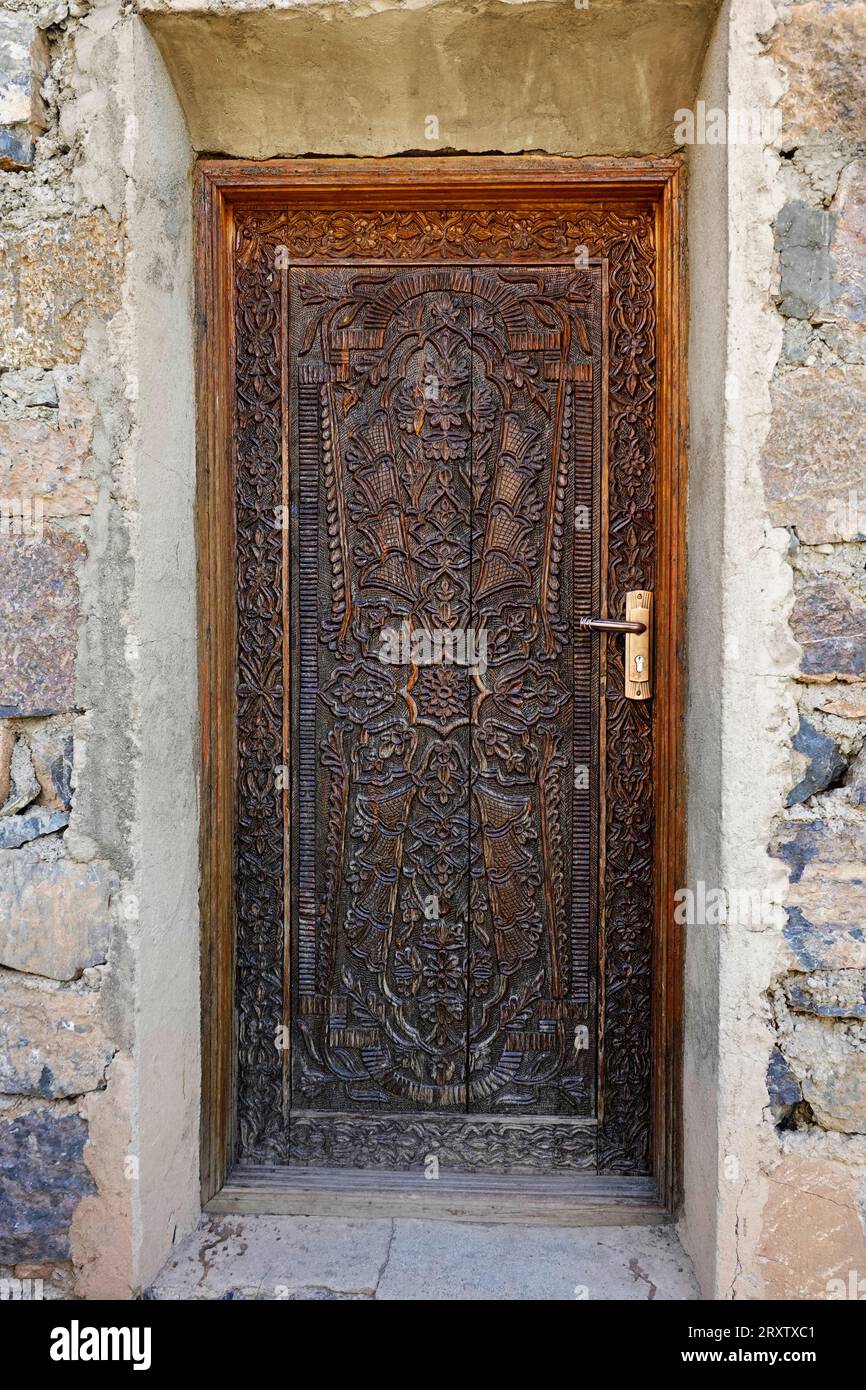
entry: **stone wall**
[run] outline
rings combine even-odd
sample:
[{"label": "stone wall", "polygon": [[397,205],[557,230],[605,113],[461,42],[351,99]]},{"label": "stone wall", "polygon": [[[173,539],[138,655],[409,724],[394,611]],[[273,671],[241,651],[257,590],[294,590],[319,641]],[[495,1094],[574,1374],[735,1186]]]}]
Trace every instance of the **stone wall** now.
[{"label": "stone wall", "polygon": [[771,386],[771,418],[761,464],[770,523],[789,530],[794,597],[790,626],[800,650],[794,692],[799,715],[790,784],[770,848],[790,873],[782,947],[767,998],[771,1047],[767,1061],[767,1122],[775,1126],[776,1144],[761,1164],[769,1186],[753,1273],[764,1298],[825,1297],[848,1285],[851,1269],[866,1279],[866,660],[866,44],[866,5],[859,0],[806,0],[783,9],[765,48],[784,76],[779,143],[784,202],[775,223],[777,281],[773,298],[783,322],[782,349]]},{"label": "stone wall", "polygon": [[[53,1291],[121,1297],[145,1284],[196,1216],[197,1052],[196,778],[190,143],[170,80],[140,18],[114,0],[7,0],[0,12],[0,565],[0,1274],[44,1278]],[[692,340],[691,647],[690,833],[693,870],[731,887],[789,880],[782,928],[690,939],[686,1097],[688,1242],[708,1297],[827,1297],[829,1280],[866,1276],[862,1223],[866,1204],[866,923],[862,887],[866,826],[866,484],[863,460],[866,240],[866,3],[729,0],[716,28],[708,92],[742,105],[781,97],[780,155],[757,150],[692,151],[690,229],[700,331]],[[398,31],[401,43],[376,45],[379,84],[408,91],[428,69],[429,36],[460,31],[472,50],[493,20],[517,34],[518,6],[482,1],[252,5],[271,42],[320,44],[297,111],[289,93],[250,134],[236,118],[259,60],[228,0],[141,0],[204,142],[231,131],[235,154],[284,151],[387,154],[423,147],[419,123],[430,101],[394,102],[374,128],[366,108],[334,104],[324,146],[317,141],[316,82],[342,91],[340,65],[353,71],[367,22]],[[653,32],[682,15],[689,63],[677,63],[675,102],[657,79],[643,94],[653,109],[604,108],[605,126],[572,93],[565,62],[540,119],[533,83],[520,83],[521,42],[510,38],[504,143],[559,154],[670,153],[675,106],[689,105],[713,3],[653,4]],[[492,131],[449,66],[440,98],[460,116],[452,131],[443,116],[443,148],[489,149]],[[643,46],[619,0],[591,0],[592,42],[579,61],[609,52],[607,21],[639,70]],[[209,41],[242,76],[221,96],[195,50],[210,8],[223,16]],[[572,5],[541,5],[533,22],[543,64],[548,18],[575,44]],[[274,8],[295,13],[295,28],[270,27]],[[654,42],[676,53],[676,26]]]},{"label": "stone wall", "polygon": [[182,117],[154,45],[131,10],[113,0],[10,0],[0,11],[0,493],[0,733],[0,1269],[87,1297],[125,1297],[145,1285],[198,1215],[199,1013],[198,1009],[196,588],[192,501],[195,484],[191,245],[192,153]]},{"label": "stone wall", "polygon": [[[108,615],[95,612],[92,571],[99,564],[113,588],[112,612],[122,610],[129,591],[128,540],[135,510],[121,475],[119,445],[127,429],[113,337],[121,317],[124,241],[123,214],[103,197],[83,198],[75,180],[85,154],[74,110],[88,96],[73,89],[74,42],[89,5],[59,0],[48,6],[13,3],[0,11],[0,123],[0,528],[0,1266],[7,1275],[44,1278],[46,1291],[69,1289],[74,1258],[81,1290],[114,1294],[130,1286],[130,1216],[136,1163],[129,1140],[126,1082],[130,1066],[133,979],[128,928],[137,911],[127,835],[134,797],[132,756],[113,767],[114,797],[95,801],[91,733],[106,709],[131,739],[133,728],[122,664],[135,656],[118,625],[114,641],[103,642]],[[114,1132],[112,1164],[92,1152],[95,1132],[107,1153],[106,1130]]]}]

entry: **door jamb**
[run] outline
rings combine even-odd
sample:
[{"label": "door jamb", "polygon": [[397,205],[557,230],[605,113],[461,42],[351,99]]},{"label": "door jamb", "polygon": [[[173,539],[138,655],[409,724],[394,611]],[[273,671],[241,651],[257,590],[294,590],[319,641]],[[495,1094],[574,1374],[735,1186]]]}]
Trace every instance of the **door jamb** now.
[{"label": "door jamb", "polygon": [[[234,530],[230,469],[233,374],[229,351],[231,300],[229,261],[232,209],[240,203],[316,199],[324,190],[348,205],[359,190],[415,187],[457,198],[538,184],[614,201],[638,194],[651,196],[655,205],[658,345],[657,444],[657,611],[670,617],[656,632],[656,671],[665,678],[667,698],[653,701],[656,800],[652,1114],[654,1179],[499,1179],[503,1199],[486,1218],[463,1174],[426,1195],[424,1211],[476,1219],[553,1220],[576,1223],[663,1220],[676,1214],[681,1200],[681,1082],[683,939],[673,920],[674,891],[683,880],[685,845],[683,743],[684,680],[686,413],[683,176],[681,159],[597,160],[481,156],[352,160],[199,160],[195,180],[196,272],[197,478],[196,522],[198,573],[201,746],[202,1098],[200,1155],[202,1204],[215,1211],[372,1211],[371,1195],[363,1189],[312,1193],[314,1185],[301,1169],[293,1183],[232,1171],[235,1078],[233,830],[234,746]],[[387,1209],[421,1214],[417,1196],[375,1175]],[[560,1183],[556,1195],[546,1194],[545,1182]]]}]

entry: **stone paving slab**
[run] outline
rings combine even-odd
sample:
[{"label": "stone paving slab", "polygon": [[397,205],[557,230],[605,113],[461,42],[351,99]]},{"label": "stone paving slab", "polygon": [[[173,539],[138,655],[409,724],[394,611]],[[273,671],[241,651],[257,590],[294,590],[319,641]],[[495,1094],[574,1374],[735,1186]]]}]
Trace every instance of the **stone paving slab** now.
[{"label": "stone paving slab", "polygon": [[190,1299],[332,1297],[373,1298],[394,1236],[390,1220],[356,1221],[333,1218],[205,1216],[196,1231],[186,1239],[161,1272],[149,1295],[157,1299]]},{"label": "stone paving slab", "polygon": [[395,1222],[396,1234],[376,1295],[377,1299],[473,1300],[684,1299],[699,1297],[691,1267],[672,1227],[624,1227],[560,1228],[502,1225],[465,1225],[407,1220]]},{"label": "stone paving slab", "polygon": [[335,1218],[245,1217],[205,1217],[166,1265],[146,1296],[155,1300],[240,1299],[427,1301],[698,1300],[700,1295],[691,1266],[672,1227],[557,1227],[476,1224],[402,1219],[353,1221]]}]

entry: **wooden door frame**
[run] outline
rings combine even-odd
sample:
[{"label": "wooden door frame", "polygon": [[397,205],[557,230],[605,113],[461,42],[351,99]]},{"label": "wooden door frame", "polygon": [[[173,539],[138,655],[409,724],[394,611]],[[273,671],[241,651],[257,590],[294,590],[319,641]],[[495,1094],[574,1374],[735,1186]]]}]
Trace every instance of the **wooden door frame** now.
[{"label": "wooden door frame", "polygon": [[[678,1210],[681,1192],[681,1065],[683,934],[673,921],[674,891],[683,880],[685,846],[683,752],[685,525],[685,421],[683,188],[681,159],[597,160],[481,156],[352,160],[201,160],[196,168],[197,528],[201,739],[202,1100],[201,1123],[201,1192],[208,1211],[238,1211],[444,1215],[474,1219],[552,1220],[577,1223],[668,1220]],[[387,206],[397,193],[436,197],[444,207],[502,195],[538,203],[566,194],[572,201],[611,208],[638,197],[655,209],[657,357],[657,611],[671,619],[656,632],[656,694],[653,717],[656,824],[653,965],[652,1178],[523,1178],[419,1184],[415,1176],[369,1173],[370,1182],[347,1183],[339,1170],[313,1181],[254,1171],[234,1173],[235,932],[233,887],[235,591],[232,477],[225,461],[232,457],[231,219],[237,206],[325,200],[332,206]]]}]

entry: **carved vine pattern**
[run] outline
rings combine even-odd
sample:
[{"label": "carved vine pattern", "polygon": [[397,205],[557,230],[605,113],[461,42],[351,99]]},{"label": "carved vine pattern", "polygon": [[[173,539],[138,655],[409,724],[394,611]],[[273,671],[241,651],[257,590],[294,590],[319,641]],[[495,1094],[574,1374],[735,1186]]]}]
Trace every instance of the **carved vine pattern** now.
[{"label": "carved vine pattern", "polygon": [[328,1117],[301,1114],[293,1117],[292,1152],[294,1162],[309,1167],[359,1167],[395,1171],[423,1171],[428,1155],[435,1154],[442,1170],[549,1174],[566,1169],[596,1171],[596,1141],[592,1127],[527,1120],[517,1124],[467,1118],[415,1118],[398,1129],[389,1117],[348,1116]]},{"label": "carved vine pattern", "polygon": [[283,806],[274,771],[283,763],[283,676],[282,621],[283,536],[275,521],[282,503],[281,416],[281,319],[279,290],[268,263],[256,258],[237,265],[235,277],[236,326],[235,467],[238,676],[237,680],[237,819],[235,832],[237,939],[237,1080],[239,1144],[242,1153],[261,1161],[280,1161],[284,1155],[284,1105],[283,1058],[275,1043],[283,1014]]},{"label": "carved vine pattern", "polygon": [[[243,212],[238,221],[235,272],[237,349],[238,733],[239,812],[237,829],[238,1091],[240,1148],[247,1161],[284,1160],[284,1068],[273,1038],[283,1014],[283,806],[273,784],[273,767],[281,761],[283,681],[281,662],[282,536],[270,520],[280,503],[280,349],[281,275],[272,268],[277,247],[285,246],[292,261],[346,257],[492,259],[573,258],[577,246],[608,259],[610,281],[608,423],[610,445],[608,610],[621,612],[626,589],[655,586],[655,331],[652,214],[590,210],[369,212],[361,216],[306,209]],[[648,1172],[650,1125],[650,1035],[652,887],[652,750],[649,706],[624,700],[621,653],[613,642],[608,647],[607,709],[604,1027],[604,1122],[599,1135],[599,1170],[622,1173]]]}]

